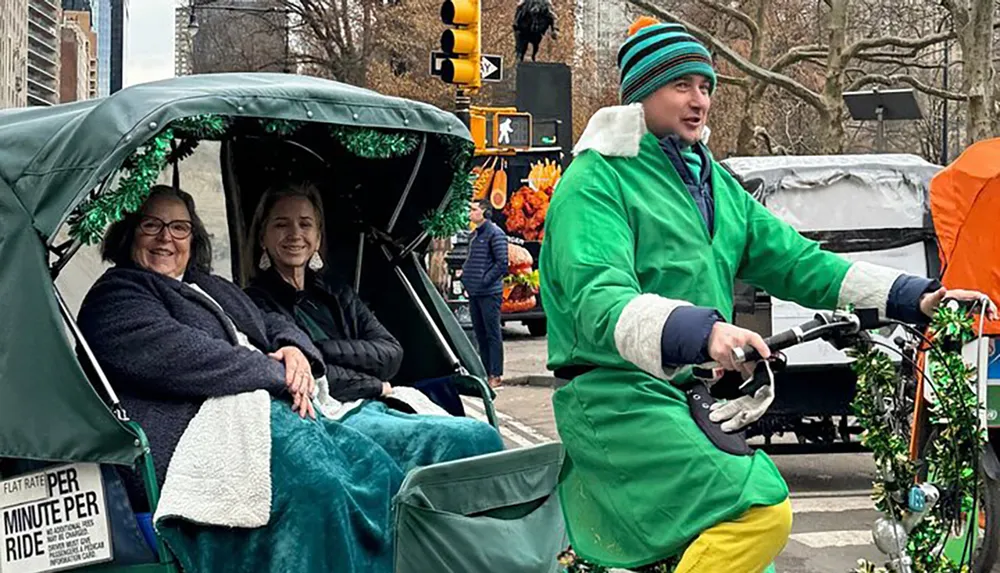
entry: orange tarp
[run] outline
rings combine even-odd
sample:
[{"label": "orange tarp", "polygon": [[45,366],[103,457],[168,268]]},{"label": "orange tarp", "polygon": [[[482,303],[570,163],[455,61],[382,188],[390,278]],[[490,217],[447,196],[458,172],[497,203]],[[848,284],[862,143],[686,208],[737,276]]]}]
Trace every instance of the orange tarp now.
[{"label": "orange tarp", "polygon": [[[987,293],[994,302],[1000,303],[1000,188],[1000,138],[977,142],[968,148],[950,165],[935,175],[930,184],[930,206],[936,234],[939,241],[939,254],[943,270],[942,283],[949,288],[962,288],[978,290]],[[1000,321],[987,322],[987,333],[1000,336]]]}]

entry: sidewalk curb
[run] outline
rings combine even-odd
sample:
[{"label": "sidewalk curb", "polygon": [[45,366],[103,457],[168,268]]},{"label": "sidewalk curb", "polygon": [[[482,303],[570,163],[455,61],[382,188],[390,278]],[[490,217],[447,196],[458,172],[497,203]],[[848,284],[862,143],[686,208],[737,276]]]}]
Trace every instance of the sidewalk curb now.
[{"label": "sidewalk curb", "polygon": [[504,385],[519,386],[548,387],[546,388],[558,389],[567,384],[567,381],[552,376],[542,375],[526,375],[522,376],[515,376],[503,379]]}]

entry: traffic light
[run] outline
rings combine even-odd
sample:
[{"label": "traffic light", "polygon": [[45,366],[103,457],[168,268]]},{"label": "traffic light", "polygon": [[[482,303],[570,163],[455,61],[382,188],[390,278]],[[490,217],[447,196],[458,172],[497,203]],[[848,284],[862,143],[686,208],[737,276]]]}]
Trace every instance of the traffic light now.
[{"label": "traffic light", "polygon": [[459,85],[468,93],[475,94],[481,86],[480,60],[481,56],[480,21],[480,0],[446,0],[441,7],[441,19],[446,25],[454,27],[443,31],[441,38],[441,49],[447,56],[441,66],[441,77],[446,82]]}]

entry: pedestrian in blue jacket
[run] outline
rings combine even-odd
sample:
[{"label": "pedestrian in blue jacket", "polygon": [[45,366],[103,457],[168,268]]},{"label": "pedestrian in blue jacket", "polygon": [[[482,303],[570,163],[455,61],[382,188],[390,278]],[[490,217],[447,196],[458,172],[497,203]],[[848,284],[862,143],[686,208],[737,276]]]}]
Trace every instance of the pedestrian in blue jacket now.
[{"label": "pedestrian in blue jacket", "polygon": [[503,350],[500,313],[503,287],[502,282],[508,271],[508,255],[506,235],[500,227],[485,217],[489,205],[488,200],[472,201],[470,208],[470,219],[477,226],[471,236],[468,257],[463,266],[462,281],[470,298],[470,311],[482,361],[489,377],[490,387],[500,388],[503,370]]}]

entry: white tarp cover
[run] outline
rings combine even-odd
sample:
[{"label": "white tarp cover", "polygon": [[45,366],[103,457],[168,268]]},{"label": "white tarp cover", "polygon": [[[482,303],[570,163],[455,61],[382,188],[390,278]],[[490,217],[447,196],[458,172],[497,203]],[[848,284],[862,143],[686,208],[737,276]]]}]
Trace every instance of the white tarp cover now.
[{"label": "white tarp cover", "polygon": [[[893,228],[917,228],[929,226],[928,192],[930,180],[941,168],[916,156],[900,154],[874,154],[870,155],[745,157],[725,159],[722,164],[731,171],[774,213],[800,231],[824,231]],[[901,269],[912,274],[927,276],[928,271],[924,244],[916,243],[901,248],[845,254],[850,260],[862,260]],[[844,353],[821,341],[815,341],[785,352],[790,365],[845,363],[849,361]],[[776,333],[810,319],[815,312],[790,302],[772,298],[772,332]]]}]

